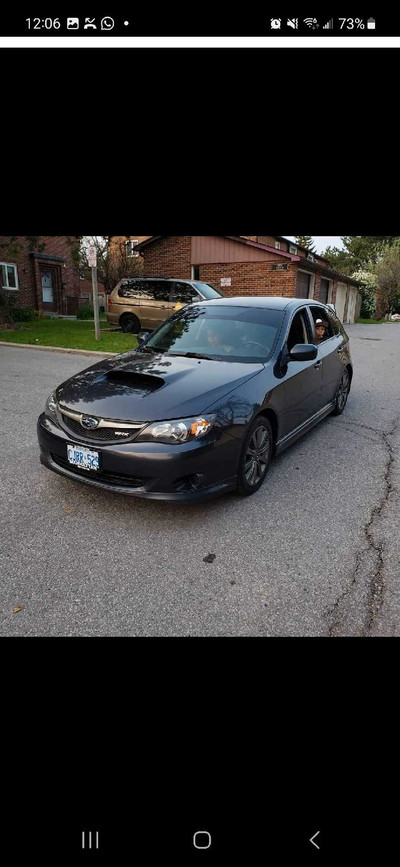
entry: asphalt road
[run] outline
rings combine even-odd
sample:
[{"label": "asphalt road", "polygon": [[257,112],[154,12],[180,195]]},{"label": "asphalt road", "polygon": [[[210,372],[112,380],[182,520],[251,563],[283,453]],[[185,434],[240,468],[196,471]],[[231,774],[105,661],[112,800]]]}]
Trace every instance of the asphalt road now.
[{"label": "asphalt road", "polygon": [[1,636],[400,636],[400,536],[398,531],[400,416],[400,324],[348,326],[355,372],[352,390],[343,416],[330,416],[274,461],[262,490],[246,500],[230,495],[201,505],[180,507],[95,491],[60,477],[39,465],[35,423],[49,393],[68,376],[90,365],[96,359],[53,352],[0,346],[1,466],[1,519],[0,554]]}]

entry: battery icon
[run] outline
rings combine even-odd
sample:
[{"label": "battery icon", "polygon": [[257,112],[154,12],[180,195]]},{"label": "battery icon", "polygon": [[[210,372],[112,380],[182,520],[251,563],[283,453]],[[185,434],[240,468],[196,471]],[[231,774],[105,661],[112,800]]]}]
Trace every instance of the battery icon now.
[{"label": "battery icon", "polygon": [[375,29],[375,23],[376,25],[375,19],[371,18],[370,17],[367,21],[367,29]]}]

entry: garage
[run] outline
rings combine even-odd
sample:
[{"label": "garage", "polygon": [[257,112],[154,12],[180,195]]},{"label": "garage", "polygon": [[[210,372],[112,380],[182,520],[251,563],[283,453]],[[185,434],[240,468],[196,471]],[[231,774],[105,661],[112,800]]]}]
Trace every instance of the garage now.
[{"label": "garage", "polygon": [[349,288],[348,302],[347,313],[345,322],[349,324],[354,324],[356,303],[357,297],[357,292],[355,288]]},{"label": "garage", "polygon": [[346,295],[347,287],[342,283],[338,283],[336,292],[336,296],[335,307],[336,313],[341,322],[343,320],[344,311],[345,307]]}]

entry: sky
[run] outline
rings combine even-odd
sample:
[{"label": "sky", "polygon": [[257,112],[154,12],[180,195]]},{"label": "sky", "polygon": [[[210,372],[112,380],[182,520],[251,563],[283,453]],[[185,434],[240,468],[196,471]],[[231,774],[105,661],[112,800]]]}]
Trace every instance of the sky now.
[{"label": "sky", "polygon": [[[327,246],[336,247],[343,250],[343,245],[340,237],[326,236],[312,236],[315,246],[317,253],[321,253],[326,250]],[[295,237],[285,235],[282,237],[286,237],[291,240],[295,241]]]}]

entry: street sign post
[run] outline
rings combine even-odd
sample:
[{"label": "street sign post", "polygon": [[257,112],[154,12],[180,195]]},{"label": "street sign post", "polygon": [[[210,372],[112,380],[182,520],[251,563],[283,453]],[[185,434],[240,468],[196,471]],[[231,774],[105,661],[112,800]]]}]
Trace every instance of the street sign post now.
[{"label": "street sign post", "polygon": [[99,306],[98,295],[97,265],[96,247],[93,244],[88,247],[88,263],[91,268],[92,274],[92,283],[93,305],[94,311],[95,333],[95,339],[100,340]]}]

